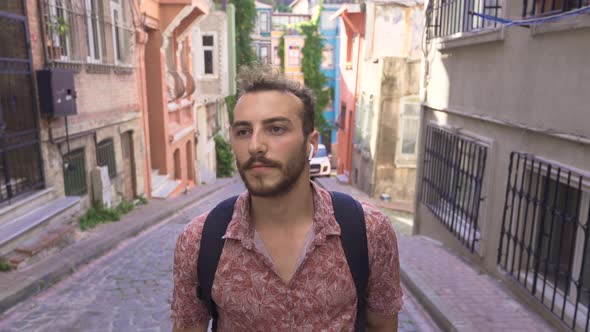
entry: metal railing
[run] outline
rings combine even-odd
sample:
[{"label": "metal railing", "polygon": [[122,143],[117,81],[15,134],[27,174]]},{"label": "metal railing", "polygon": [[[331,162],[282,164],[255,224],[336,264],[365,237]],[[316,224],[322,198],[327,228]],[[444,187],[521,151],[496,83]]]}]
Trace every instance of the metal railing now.
[{"label": "metal railing", "polygon": [[590,299],[590,269],[588,240],[590,235],[590,184],[587,177],[563,166],[543,160],[526,153],[512,152],[510,162],[507,183],[504,209],[497,260],[498,264],[548,309],[572,329],[588,331]]},{"label": "metal railing", "polygon": [[421,194],[421,203],[425,204],[448,230],[452,233],[473,253],[481,236],[478,222],[479,218],[480,204],[483,199],[481,195],[487,155],[487,147],[475,141],[433,126],[428,126],[426,135]]},{"label": "metal railing", "polygon": [[590,5],[590,1],[586,0],[523,0],[523,4],[522,17],[529,17],[549,15],[566,12],[584,7]]},{"label": "metal railing", "polygon": [[98,166],[107,166],[109,175],[111,179],[117,176],[116,162],[113,139],[109,138],[104,140],[97,144],[96,153],[97,151],[97,162]]},{"label": "metal railing", "polygon": [[86,168],[84,147],[71,152],[63,157],[64,159],[64,180],[65,196],[81,196],[87,193]]},{"label": "metal railing", "polygon": [[474,12],[499,18],[501,7],[498,0],[432,0],[429,5],[426,11],[427,21],[427,39],[448,36],[464,32],[469,32],[491,27],[497,27],[497,22],[488,20],[473,14]]},{"label": "metal railing", "polygon": [[[86,2],[81,0],[42,0],[40,4],[43,29],[43,41],[46,48],[46,57],[49,64],[60,63],[84,63],[110,65],[131,65],[133,61],[132,53],[134,49],[134,30],[131,24],[131,14],[128,10],[116,17],[111,14],[111,8],[104,4],[110,4],[110,1],[95,0],[90,2],[90,7],[86,7]],[[115,17],[115,21],[111,18]]]}]

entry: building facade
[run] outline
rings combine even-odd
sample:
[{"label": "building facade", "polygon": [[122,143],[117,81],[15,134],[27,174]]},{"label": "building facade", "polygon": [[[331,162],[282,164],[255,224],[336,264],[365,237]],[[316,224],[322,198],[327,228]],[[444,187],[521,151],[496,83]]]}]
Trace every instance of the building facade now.
[{"label": "building facade", "polygon": [[590,221],[590,118],[588,114],[587,90],[590,74],[586,56],[590,51],[590,22],[588,2],[546,1],[498,1],[489,7],[480,2],[469,11],[455,11],[449,19],[445,19],[449,4],[442,1],[430,1],[426,12],[428,29],[424,48],[426,52],[417,180],[415,232],[435,238],[480,265],[483,270],[500,279],[522,300],[545,317],[558,329],[587,330],[590,281],[587,225]]},{"label": "building facade", "polygon": [[235,28],[234,21],[235,6],[228,4],[225,11],[219,10],[212,11],[198,23],[192,35],[194,45],[198,45],[193,50],[193,68],[197,86],[196,91],[195,117],[197,132],[196,158],[197,172],[197,183],[207,183],[216,179],[216,168],[215,135],[220,134],[225,140],[229,140],[229,122],[226,102],[226,98],[231,95],[235,95],[235,84],[230,86],[230,82],[235,81],[235,38],[230,39]]},{"label": "building facade", "polygon": [[192,61],[193,48],[202,46],[193,44],[191,33],[198,19],[209,12],[212,4],[202,0],[166,1],[146,0],[141,3],[140,10],[147,38],[144,55],[147,92],[149,142],[151,155],[152,179],[152,197],[163,198],[173,196],[195,185],[196,181],[195,156],[195,139],[196,133],[194,109],[196,84],[193,76]]},{"label": "building facade", "polygon": [[3,27],[4,40],[12,46],[2,48],[0,78],[0,109],[2,129],[0,202],[3,206],[0,212],[0,256],[8,255],[15,267],[26,258],[22,254],[12,255],[10,250],[17,249],[26,240],[44,241],[43,236],[52,233],[67,234],[84,210],[94,204],[110,206],[145,194],[150,179],[146,177],[147,161],[141,99],[141,76],[137,67],[138,55],[135,51],[141,43],[141,35],[135,30],[137,5],[136,1],[96,0],[63,1],[57,0],[1,2],[0,13],[7,25]]}]

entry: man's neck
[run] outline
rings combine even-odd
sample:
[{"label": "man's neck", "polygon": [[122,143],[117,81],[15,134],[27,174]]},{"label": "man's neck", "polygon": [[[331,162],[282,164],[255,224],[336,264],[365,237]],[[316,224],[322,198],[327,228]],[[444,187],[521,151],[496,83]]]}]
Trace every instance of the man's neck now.
[{"label": "man's neck", "polygon": [[302,224],[311,223],[313,218],[313,194],[311,185],[308,178],[304,178],[299,180],[290,191],[283,194],[272,197],[267,197],[251,196],[251,217],[256,228],[263,227],[284,227],[288,228]]}]

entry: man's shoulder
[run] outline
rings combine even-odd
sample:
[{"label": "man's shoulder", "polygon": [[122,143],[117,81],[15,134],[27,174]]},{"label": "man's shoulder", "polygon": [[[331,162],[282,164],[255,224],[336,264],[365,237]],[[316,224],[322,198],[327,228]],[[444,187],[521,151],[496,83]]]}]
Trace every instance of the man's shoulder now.
[{"label": "man's shoulder", "polygon": [[377,207],[371,203],[366,201],[359,201],[363,208],[365,220],[366,227],[368,236],[381,232],[386,231],[393,231],[392,225],[388,217]]},{"label": "man's shoulder", "polygon": [[195,243],[199,243],[202,236],[203,228],[208,215],[210,211],[206,211],[208,212],[203,213],[190,221],[188,224],[186,224],[178,239],[179,242]]}]

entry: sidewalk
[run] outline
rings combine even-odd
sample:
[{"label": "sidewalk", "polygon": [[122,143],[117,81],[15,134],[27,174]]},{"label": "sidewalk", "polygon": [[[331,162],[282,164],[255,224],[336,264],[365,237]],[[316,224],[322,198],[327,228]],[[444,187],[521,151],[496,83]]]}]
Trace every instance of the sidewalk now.
[{"label": "sidewalk", "polygon": [[[444,331],[550,331],[554,330],[541,317],[529,310],[517,300],[496,280],[485,274],[450,252],[440,243],[422,236],[406,236],[398,233],[402,281]],[[380,202],[351,186],[338,183],[335,178],[322,178],[315,181],[325,188],[350,194],[361,200],[367,201],[379,206]]]},{"label": "sidewalk", "polygon": [[144,230],[173,215],[195,202],[229,185],[237,182],[239,178],[230,178],[228,179],[220,179],[208,184],[192,188],[188,194],[182,194],[175,198],[167,200],[151,199],[147,205],[141,205],[122,217],[120,221],[101,225],[89,232],[84,232],[82,238],[59,252],[39,262],[20,271],[0,272],[0,315],[16,304],[32,296],[76,271],[80,267],[99,257],[114,248],[120,243],[127,239],[135,236]]}]

